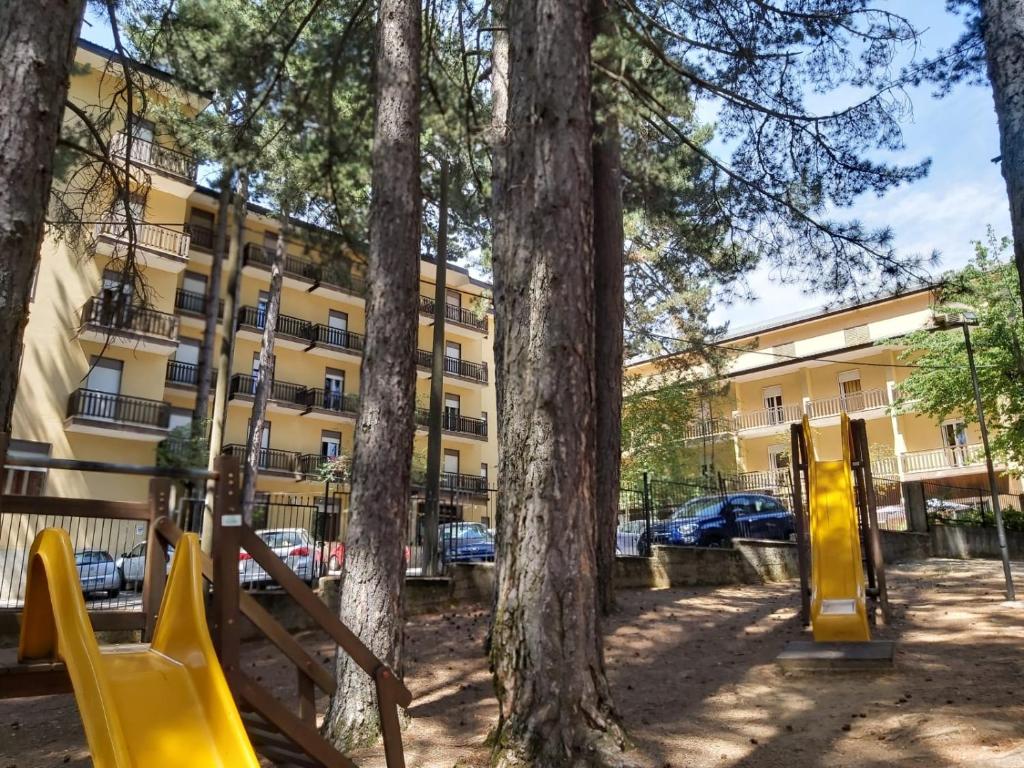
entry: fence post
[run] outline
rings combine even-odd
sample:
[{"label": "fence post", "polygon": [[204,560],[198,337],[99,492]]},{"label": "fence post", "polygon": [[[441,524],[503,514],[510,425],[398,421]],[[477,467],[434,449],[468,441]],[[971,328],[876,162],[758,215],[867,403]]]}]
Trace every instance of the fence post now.
[{"label": "fence post", "polygon": [[647,543],[647,557],[653,557],[652,524],[652,509],[651,486],[649,472],[644,471],[643,476],[643,505],[645,525],[645,535]]},{"label": "fence post", "polygon": [[218,474],[213,519],[213,596],[212,607],[214,644],[228,680],[237,668],[240,650],[239,606],[240,590],[238,570],[242,517],[240,502],[239,461],[237,457],[223,455],[216,458],[215,467]]},{"label": "fence post", "polygon": [[166,583],[166,553],[156,530],[156,519],[167,515],[170,492],[170,480],[160,478],[152,478],[149,485],[149,514],[146,550],[146,557],[142,597],[142,606],[144,617],[143,642],[151,642],[154,633],[160,604]]},{"label": "fence post", "polygon": [[919,481],[904,481],[902,485],[902,493],[904,501],[908,530],[914,532],[923,533],[928,531],[927,509],[923,483]]}]

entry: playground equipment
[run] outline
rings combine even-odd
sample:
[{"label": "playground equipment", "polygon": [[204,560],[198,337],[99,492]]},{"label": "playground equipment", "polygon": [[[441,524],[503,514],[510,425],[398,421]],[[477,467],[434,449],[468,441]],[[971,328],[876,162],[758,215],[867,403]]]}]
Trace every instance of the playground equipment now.
[{"label": "playground equipment", "polygon": [[869,625],[874,622],[876,611],[880,611],[885,621],[889,620],[889,608],[864,420],[851,420],[843,413],[840,418],[842,459],[820,461],[816,456],[808,417],[791,426],[794,498],[801,582],[801,614],[804,624],[812,626],[814,640],[819,643],[865,643],[871,640]]},{"label": "playground equipment", "polygon": [[[351,768],[354,764],[322,736],[317,727],[316,693],[335,694],[336,677],[253,596],[240,589],[238,565],[241,549],[264,569],[291,602],[374,682],[387,768],[405,768],[398,709],[408,707],[413,697],[400,678],[352,633],[331,609],[243,522],[238,458],[219,456],[213,471],[114,464],[39,456],[19,458],[19,464],[42,468],[151,477],[148,502],[0,495],[0,516],[25,525],[36,519],[59,520],[73,531],[81,521],[132,525],[145,532],[146,558],[140,605],[85,609],[73,560],[68,564],[57,533],[39,539],[29,553],[32,563],[24,608],[0,604],[0,632],[11,632],[23,624],[20,660],[0,667],[0,699],[71,693],[76,696],[95,764],[100,767],[165,768],[226,768],[254,766],[252,750],[275,765],[291,768]],[[170,478],[215,482],[211,555],[203,554],[169,516]],[[246,621],[266,644],[275,648],[295,674],[297,711],[242,668],[240,635]],[[92,631],[136,630],[150,646],[128,645],[99,648]],[[203,612],[197,568],[210,593],[208,618]],[[0,432],[0,467],[3,462],[8,437]],[[168,549],[175,549],[171,577],[167,577]],[[114,762],[126,749],[131,761]],[[164,751],[179,750],[164,761]]]},{"label": "playground equipment", "polygon": [[255,768],[259,765],[210,640],[206,624],[198,539],[194,533],[181,538],[162,600],[152,644],[101,649],[96,640],[81,591],[71,540],[66,530],[50,528],[38,533],[30,552],[28,581],[19,644],[19,661],[63,661],[71,682],[95,768],[185,768],[192,766]]}]

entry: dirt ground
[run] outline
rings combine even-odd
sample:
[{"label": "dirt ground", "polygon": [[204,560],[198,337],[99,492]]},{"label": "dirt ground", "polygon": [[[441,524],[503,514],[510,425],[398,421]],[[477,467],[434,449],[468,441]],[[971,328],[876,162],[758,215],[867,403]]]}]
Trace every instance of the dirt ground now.
[{"label": "dirt ground", "polygon": [[[619,592],[621,612],[610,623],[606,646],[609,673],[618,708],[635,743],[637,760],[652,768],[751,766],[802,768],[822,766],[948,766],[1024,768],[1024,631],[1024,606],[1003,603],[999,563],[936,560],[890,567],[890,593],[897,620],[876,635],[899,640],[896,670],[885,674],[783,674],[772,662],[787,641],[802,635],[796,618],[796,585]],[[468,768],[488,764],[483,741],[497,714],[482,648],[487,616],[480,611],[415,618],[408,627],[408,683],[415,697],[405,738],[407,764],[412,768]],[[91,765],[71,697],[0,702],[0,768]],[[252,644],[245,655],[250,672],[281,691],[291,690],[293,677],[270,649]],[[360,766],[384,766],[379,749],[356,757]],[[311,637],[305,639],[329,665],[329,648]],[[1024,588],[1023,563],[1015,572]]]}]

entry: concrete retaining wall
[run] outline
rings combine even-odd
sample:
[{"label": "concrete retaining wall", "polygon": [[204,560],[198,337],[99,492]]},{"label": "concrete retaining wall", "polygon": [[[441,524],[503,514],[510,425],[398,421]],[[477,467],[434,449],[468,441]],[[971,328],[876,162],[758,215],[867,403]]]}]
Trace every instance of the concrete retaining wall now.
[{"label": "concrete retaining wall", "polygon": [[888,563],[909,560],[919,560],[926,559],[931,556],[931,540],[929,534],[925,533],[881,531],[880,536],[884,561]]},{"label": "concrete retaining wall", "polygon": [[[997,559],[1001,557],[996,529],[987,527],[932,526],[929,532],[932,557]],[[1024,534],[1009,531],[1006,535],[1010,559],[1015,560],[1024,559]]]}]

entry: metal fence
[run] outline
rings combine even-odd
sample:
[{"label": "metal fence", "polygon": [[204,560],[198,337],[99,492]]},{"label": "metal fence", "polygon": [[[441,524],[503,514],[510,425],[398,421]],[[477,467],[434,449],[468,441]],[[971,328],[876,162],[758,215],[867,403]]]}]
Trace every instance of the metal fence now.
[{"label": "metal fence", "polygon": [[[928,525],[995,527],[994,509],[991,493],[986,489],[969,486],[959,486],[937,481],[923,481],[922,486]],[[998,502],[1003,515],[1005,529],[1009,531],[1024,531],[1024,518],[1020,496],[1011,494],[998,494]]]}]

